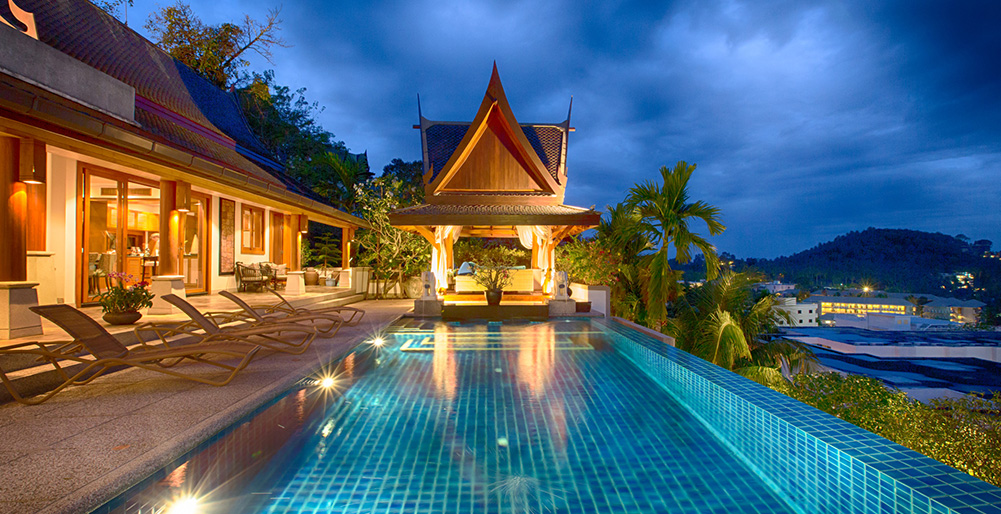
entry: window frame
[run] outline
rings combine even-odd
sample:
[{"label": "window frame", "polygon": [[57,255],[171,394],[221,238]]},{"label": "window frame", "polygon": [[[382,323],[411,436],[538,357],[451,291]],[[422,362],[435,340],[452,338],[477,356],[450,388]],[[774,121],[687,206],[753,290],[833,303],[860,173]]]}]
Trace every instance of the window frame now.
[{"label": "window frame", "polygon": [[[246,254],[261,255],[265,255],[266,223],[265,209],[242,203],[241,206],[241,220],[240,224],[241,244],[241,253]],[[254,221],[255,214],[260,223],[259,227],[254,227]],[[251,226],[248,231],[247,225],[248,215],[251,216],[250,221]],[[255,234],[255,228],[260,231]]]}]

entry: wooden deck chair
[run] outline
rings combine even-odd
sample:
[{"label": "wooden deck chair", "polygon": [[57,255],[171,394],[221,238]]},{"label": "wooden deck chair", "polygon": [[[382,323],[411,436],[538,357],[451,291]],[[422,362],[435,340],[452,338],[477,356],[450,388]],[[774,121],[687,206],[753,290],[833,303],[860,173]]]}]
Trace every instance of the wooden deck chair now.
[{"label": "wooden deck chair", "polygon": [[[285,312],[291,315],[321,314],[336,313],[344,319],[344,324],[348,326],[355,326],[361,321],[365,314],[364,310],[348,306],[342,306],[313,309],[295,307],[285,298],[279,293],[273,289],[267,289],[273,294],[279,298],[279,302],[266,308],[264,313],[279,312]],[[346,313],[350,313],[350,316],[345,316]]]},{"label": "wooden deck chair", "polygon": [[[214,386],[227,385],[240,370],[244,369],[262,347],[236,342],[225,336],[210,337],[201,344],[172,348],[130,350],[89,316],[71,306],[61,305],[31,306],[31,310],[55,323],[74,338],[72,342],[52,343],[23,343],[0,349],[0,355],[35,357],[39,363],[50,363],[63,380],[57,387],[41,395],[27,398],[20,394],[4,370],[0,367],[0,379],[15,400],[22,404],[33,405],[42,403],[69,386],[87,384],[113,368],[124,366],[141,368]],[[170,369],[180,361],[188,359],[227,370],[227,374],[220,378],[210,379]],[[216,359],[241,359],[237,365],[224,364]],[[83,365],[71,374],[66,366]]]},{"label": "wooden deck chair", "polygon": [[[196,308],[184,299],[173,294],[161,295],[161,298],[175,306],[188,316],[193,323],[200,331],[191,330],[191,325],[181,324],[179,329],[177,323],[148,323],[146,329],[155,332],[166,347],[171,345],[173,336],[182,335],[204,338],[213,337],[227,337],[241,340],[280,352],[298,355],[304,353],[312,343],[318,333],[316,328],[292,323],[269,322],[230,327],[220,327],[207,318]],[[301,334],[288,341],[279,337],[284,333]],[[137,327],[137,333],[141,327]]]},{"label": "wooden deck chair", "polygon": [[[270,313],[263,314],[259,311],[234,294],[228,291],[222,291],[218,293],[233,302],[242,309],[242,313],[254,319],[256,323],[276,322],[285,323],[293,323],[312,322],[319,333],[327,337],[333,337],[345,323],[342,317],[336,313],[317,313],[309,312],[302,314],[290,314],[284,311],[274,311]],[[320,324],[326,327],[321,329]]]}]

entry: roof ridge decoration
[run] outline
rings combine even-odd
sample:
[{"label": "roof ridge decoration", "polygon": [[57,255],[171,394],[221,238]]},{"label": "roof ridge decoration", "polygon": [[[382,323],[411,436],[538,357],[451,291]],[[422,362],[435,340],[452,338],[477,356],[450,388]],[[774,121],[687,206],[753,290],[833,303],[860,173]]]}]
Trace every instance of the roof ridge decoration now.
[{"label": "roof ridge decoration", "polygon": [[[424,177],[427,203],[470,203],[475,196],[475,203],[510,203],[501,199],[515,192],[530,194],[536,204],[560,204],[564,200],[565,172],[552,174],[543,162],[511,110],[501,83],[496,63],[494,62],[491,78],[477,114],[454,151],[439,171],[430,164]],[[421,116],[422,128],[426,127],[426,120]]]},{"label": "roof ridge decoration", "polygon": [[15,20],[25,26],[23,30],[13,24],[2,16],[0,16],[0,23],[8,26],[38,41],[37,30],[33,14],[19,7],[14,0],[7,0],[8,9]]}]

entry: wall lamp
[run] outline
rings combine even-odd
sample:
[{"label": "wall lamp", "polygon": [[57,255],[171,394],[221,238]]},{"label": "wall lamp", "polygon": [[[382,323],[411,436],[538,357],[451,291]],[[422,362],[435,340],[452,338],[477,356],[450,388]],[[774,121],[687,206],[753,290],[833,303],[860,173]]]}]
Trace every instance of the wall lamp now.
[{"label": "wall lamp", "polygon": [[190,212],[191,208],[191,186],[189,183],[178,181],[177,184],[175,196],[176,208],[179,212]]},{"label": "wall lamp", "polygon": [[28,184],[44,184],[46,180],[46,147],[44,143],[30,138],[21,138],[20,143],[19,166],[19,181]]}]

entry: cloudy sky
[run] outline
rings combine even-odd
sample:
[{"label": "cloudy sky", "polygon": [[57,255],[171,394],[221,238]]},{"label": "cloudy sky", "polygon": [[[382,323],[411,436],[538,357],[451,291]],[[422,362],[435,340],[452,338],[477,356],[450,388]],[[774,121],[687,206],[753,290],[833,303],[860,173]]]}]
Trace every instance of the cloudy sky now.
[{"label": "cloudy sky", "polygon": [[[321,0],[286,0],[282,6],[283,36],[292,47],[274,51],[274,65],[256,59],[254,69],[275,69],[278,83],[307,88],[307,97],[323,105],[322,124],[356,152],[367,151],[374,171],[396,158],[420,160],[416,96],[420,94],[425,117],[441,120],[472,120],[484,92],[495,60],[515,115],[523,122],[559,122],[565,119],[571,94],[573,101],[567,204],[602,207],[620,202],[634,183],[658,177],[658,168],[682,160],[699,164],[691,186],[692,197],[720,206],[728,230],[714,240],[718,248],[746,258],[789,255],[849,231],[871,227],[916,229],[990,239],[1001,244],[1001,6],[997,1],[969,2],[765,1],[595,2],[503,1],[479,3],[443,0],[330,2]],[[239,20],[244,13],[260,18],[280,0],[190,0],[194,10],[207,24]],[[127,15],[136,30],[156,2],[137,0]]]}]

